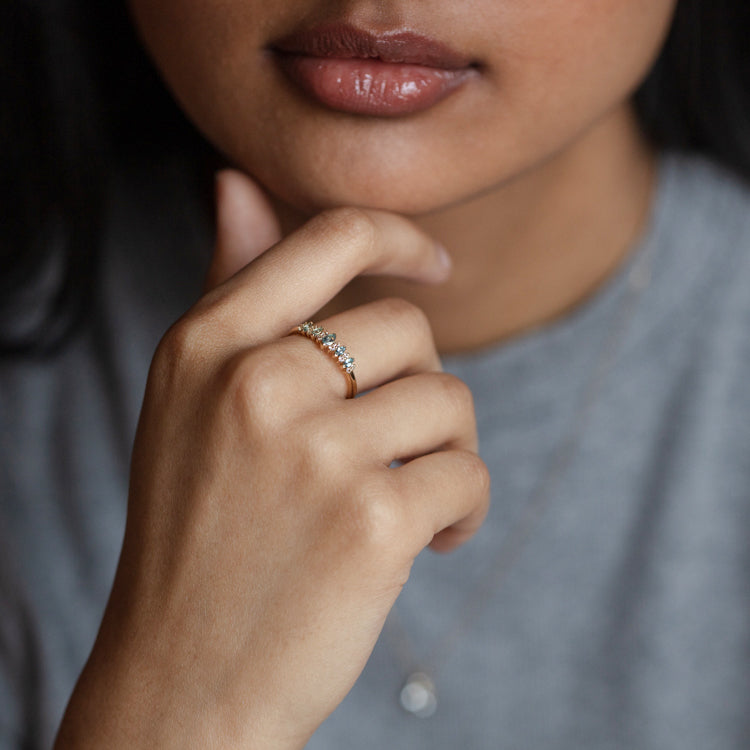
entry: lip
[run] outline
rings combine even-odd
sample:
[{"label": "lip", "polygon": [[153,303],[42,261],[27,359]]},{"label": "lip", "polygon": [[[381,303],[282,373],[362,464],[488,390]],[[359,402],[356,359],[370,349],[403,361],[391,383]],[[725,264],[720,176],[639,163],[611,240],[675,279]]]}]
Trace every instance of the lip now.
[{"label": "lip", "polygon": [[282,71],[305,93],[316,102],[337,111],[371,116],[396,117],[416,113],[434,106],[478,74],[476,61],[434,39],[406,30],[395,30],[382,33],[373,33],[345,23],[340,23],[299,30],[275,42],[271,48]]}]

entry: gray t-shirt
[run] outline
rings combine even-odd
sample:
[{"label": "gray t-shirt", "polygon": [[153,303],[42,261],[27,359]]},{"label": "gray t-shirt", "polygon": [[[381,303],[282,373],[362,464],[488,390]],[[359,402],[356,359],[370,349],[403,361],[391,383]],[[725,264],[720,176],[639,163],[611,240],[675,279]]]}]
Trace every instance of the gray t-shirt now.
[{"label": "gray t-shirt", "polygon": [[[446,367],[470,383],[476,400],[482,452],[493,478],[493,503],[487,522],[474,540],[451,556],[422,553],[372,658],[351,694],[309,742],[310,750],[353,748],[556,750],[618,749],[665,750],[745,749],[750,746],[750,192],[734,178],[697,158],[663,157],[651,219],[642,241],[615,276],[566,318],[483,353],[446,360]],[[151,353],[164,328],[197,298],[210,240],[198,210],[167,169],[159,181],[129,181],[112,209],[102,301],[90,331],[54,361],[4,365],[0,374],[0,749],[47,747],[94,637],[115,567],[124,522],[128,454]],[[415,718],[398,705],[404,677],[417,668],[431,672],[439,702],[431,718]],[[168,212],[159,199],[168,187],[172,198]]]}]

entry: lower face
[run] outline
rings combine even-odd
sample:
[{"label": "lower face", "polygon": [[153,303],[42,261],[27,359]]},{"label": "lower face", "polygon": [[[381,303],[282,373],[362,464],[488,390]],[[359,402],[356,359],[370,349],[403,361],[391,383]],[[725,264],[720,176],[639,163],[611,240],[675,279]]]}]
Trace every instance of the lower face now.
[{"label": "lower face", "polygon": [[273,0],[130,0],[131,11],[147,48],[182,108],[209,140],[235,164],[255,177],[277,198],[307,213],[338,205],[362,205],[416,215],[431,212],[503,185],[563,152],[629,98],[655,59],[669,26],[677,0],[422,0]]}]

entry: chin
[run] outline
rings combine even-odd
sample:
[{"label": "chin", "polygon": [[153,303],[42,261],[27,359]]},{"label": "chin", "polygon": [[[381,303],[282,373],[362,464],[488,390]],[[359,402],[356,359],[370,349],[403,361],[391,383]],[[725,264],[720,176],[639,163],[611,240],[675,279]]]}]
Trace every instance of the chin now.
[{"label": "chin", "polygon": [[355,206],[393,212],[409,216],[416,216],[430,214],[461,200],[462,196],[438,194],[422,186],[415,186],[410,189],[394,189],[390,186],[382,186],[372,185],[365,187],[361,185],[341,186],[336,189],[318,184],[297,184],[291,185],[267,185],[268,190],[286,204],[308,215],[312,215],[324,210],[344,206]]},{"label": "chin", "polygon": [[289,165],[280,165],[276,168],[261,168],[249,161],[239,161],[239,166],[260,182],[269,193],[282,202],[302,213],[312,215],[327,209],[344,206],[356,206],[394,212],[414,217],[433,213],[468,199],[478,192],[476,185],[464,184],[466,175],[456,175],[454,180],[420,168],[384,172],[375,168],[337,168],[329,163],[326,169],[312,167],[305,169],[297,162],[292,169]]}]

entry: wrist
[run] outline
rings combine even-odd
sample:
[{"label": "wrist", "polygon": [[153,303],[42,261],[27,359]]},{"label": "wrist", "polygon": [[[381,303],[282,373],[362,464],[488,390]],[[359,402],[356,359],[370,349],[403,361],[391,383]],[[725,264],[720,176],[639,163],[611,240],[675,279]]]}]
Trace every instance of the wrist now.
[{"label": "wrist", "polygon": [[187,671],[175,678],[174,669],[161,667],[155,659],[120,649],[106,651],[98,642],[77,683],[68,705],[53,750],[100,750],[103,746],[111,750],[164,750],[194,748],[223,750],[240,747],[256,750],[301,750],[306,741],[298,742],[288,737],[280,738],[262,728],[271,721],[254,720],[246,704],[236,710],[226,703],[205,696],[194,682],[195,676]]}]

